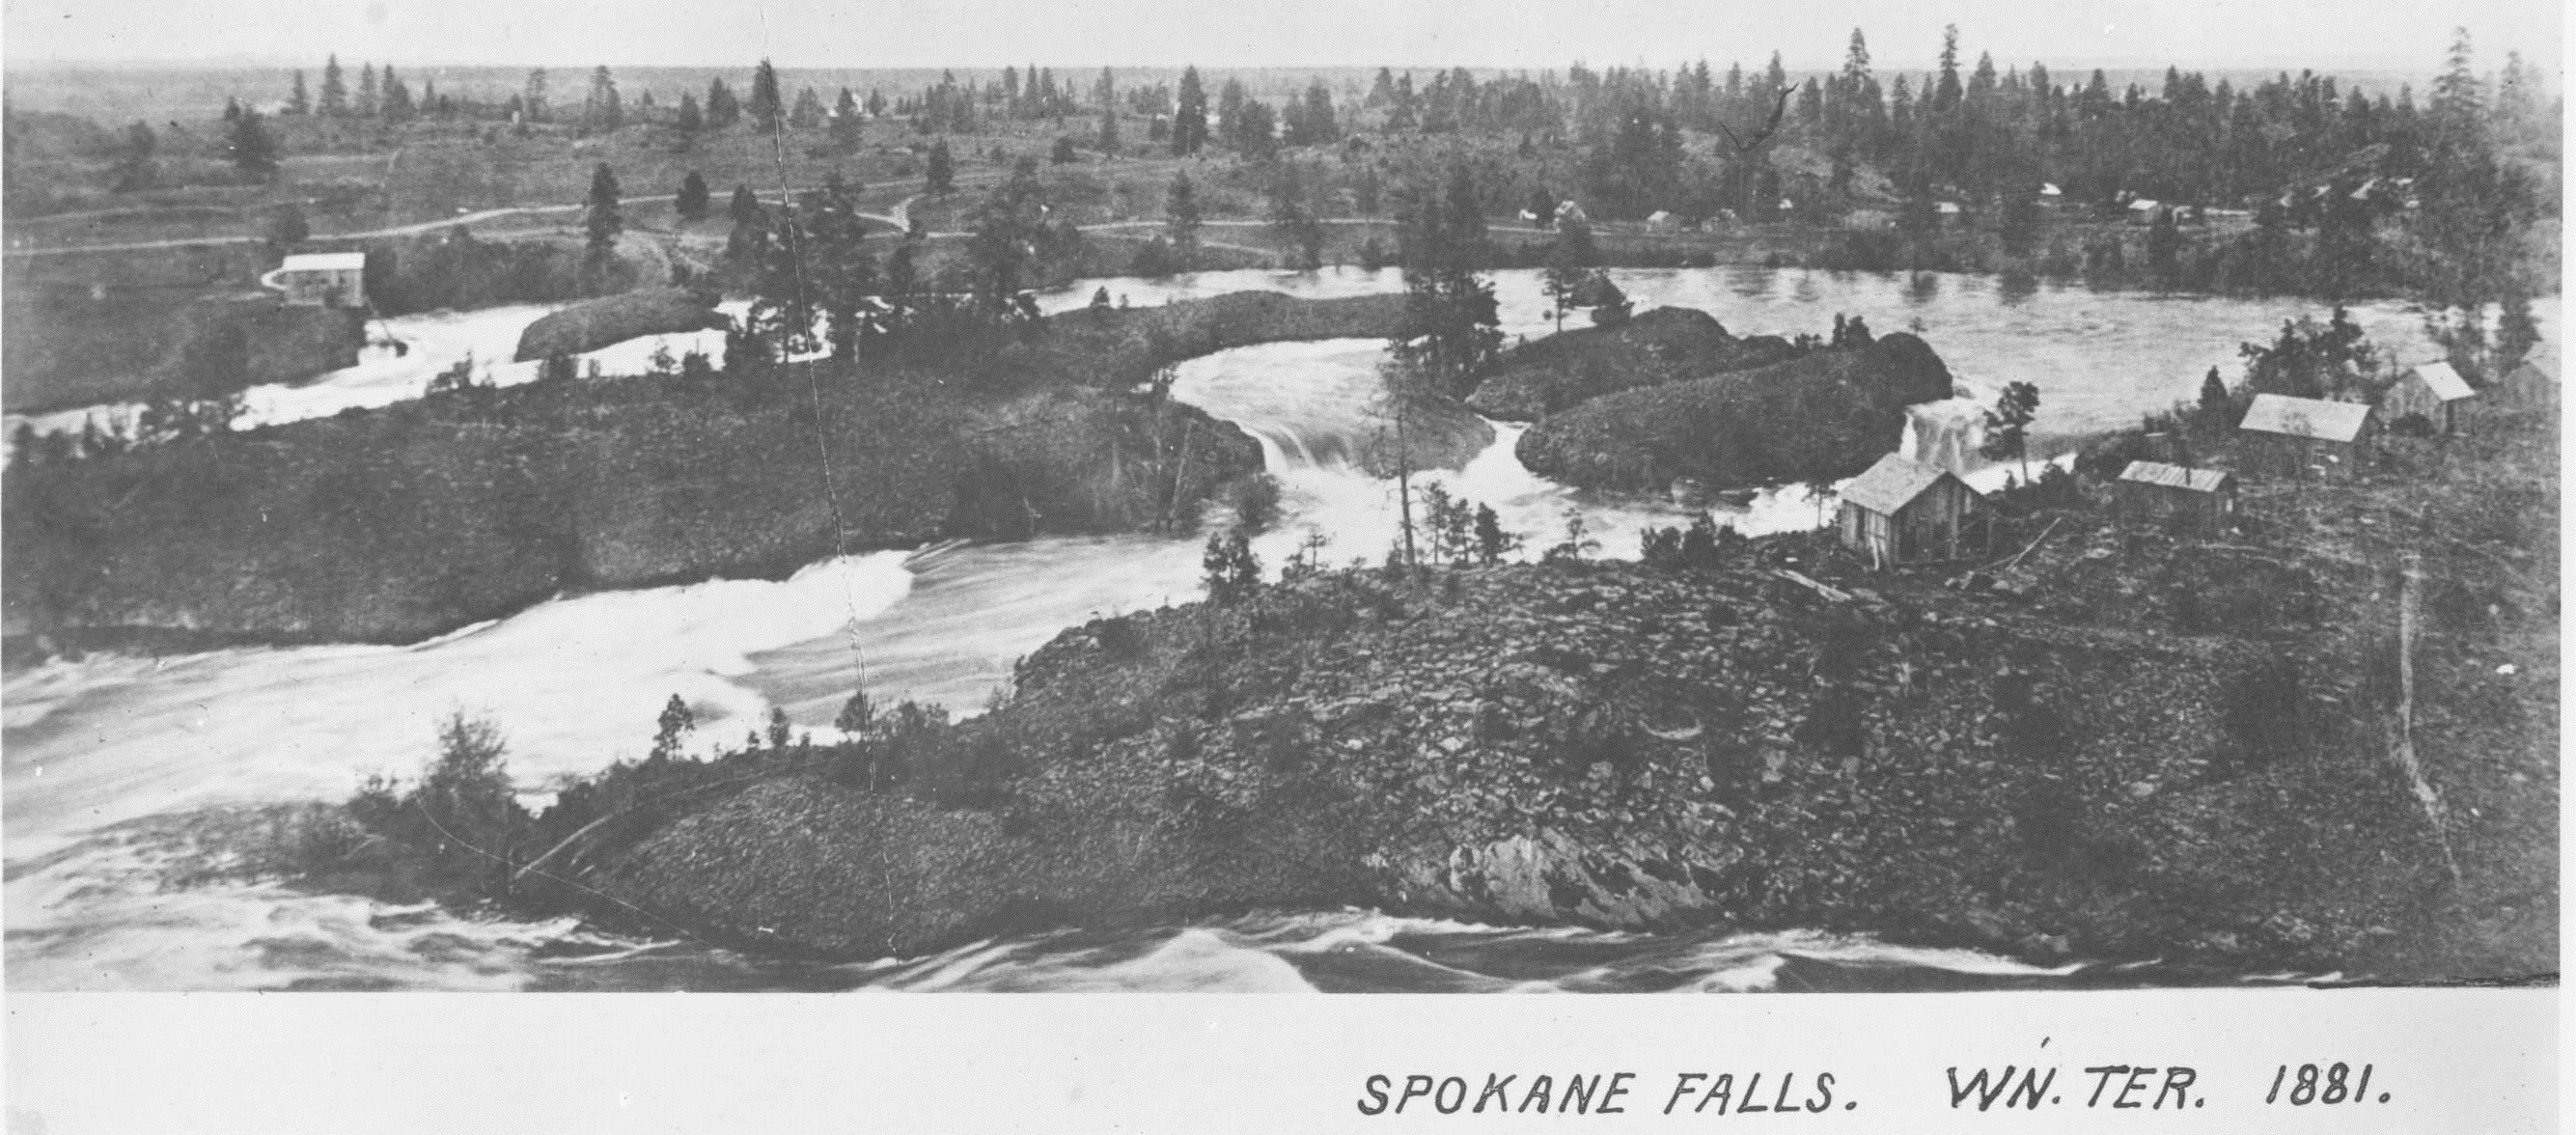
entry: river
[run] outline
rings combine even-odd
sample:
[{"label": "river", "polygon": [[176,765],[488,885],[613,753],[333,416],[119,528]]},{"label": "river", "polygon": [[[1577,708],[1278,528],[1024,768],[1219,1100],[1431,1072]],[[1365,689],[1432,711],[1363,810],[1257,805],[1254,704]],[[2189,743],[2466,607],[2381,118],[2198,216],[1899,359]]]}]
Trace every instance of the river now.
[{"label": "river", "polygon": [[[172,887],[165,833],[244,805],[344,797],[368,774],[409,774],[430,756],[434,722],[459,709],[492,717],[510,738],[509,769],[535,804],[560,780],[644,752],[659,705],[675,692],[694,705],[710,745],[781,707],[802,727],[823,731],[864,670],[872,698],[929,700],[971,713],[1007,678],[1012,661],[1088,618],[1196,599],[1198,544],[1129,535],[963,548],[920,560],[888,552],[819,563],[784,581],[727,581],[565,598],[419,645],[236,649],[157,659],[101,655],[13,672],[0,692],[0,796],[8,880],[0,889],[10,986],[25,989],[272,989],[276,988],[1585,990],[1964,987],[2235,980],[2109,963],[2040,964],[1806,932],[1653,935],[1459,924],[1356,910],[1289,912],[1109,933],[1074,931],[973,945],[933,957],[822,967],[745,957],[688,941],[619,939],[567,919],[533,924],[229,881]],[[1864,316],[1876,331],[1916,330],[1934,344],[1970,394],[2028,380],[2043,392],[2037,431],[2062,436],[2124,425],[2193,393],[2210,365],[2236,377],[2235,351],[2313,304],[2011,288],[1984,278],[1724,268],[1613,273],[1641,310],[1668,304],[1706,309],[1739,334],[1827,332],[1835,312]],[[1381,557],[1396,534],[1394,489],[1341,460],[1372,425],[1363,415],[1380,345],[1369,340],[1244,347],[1182,364],[1173,394],[1253,432],[1283,485],[1282,520],[1255,547],[1273,569],[1313,533],[1333,560]],[[457,359],[499,360],[543,308],[518,307],[390,320],[383,330],[407,344],[305,385],[253,389],[247,400],[257,421],[284,421],[409,398]],[[1532,475],[1511,454],[1520,426],[1497,422],[1497,442],[1457,472],[1432,475],[1456,494],[1491,505],[1536,553],[1579,515],[1606,555],[1633,556],[1641,526],[1687,524],[1690,514],[1660,502],[1581,494]],[[1085,282],[1042,297],[1050,311],[1082,305],[1097,287],[1136,305],[1257,287],[1317,298],[1397,289],[1394,273],[1234,272]],[[1748,533],[1818,524],[1831,504],[1791,492],[1718,515]],[[1534,272],[1495,274],[1507,334],[1537,336],[1551,329]],[[1966,401],[1918,411],[1909,442],[1922,452],[1959,452],[1973,409]],[[2418,318],[2390,304],[2354,311],[2375,340],[2410,356],[2424,349]],[[599,354],[608,373],[637,368],[654,348],[718,350],[720,336],[703,333],[624,343]],[[534,364],[493,366],[493,381],[526,381]]]}]

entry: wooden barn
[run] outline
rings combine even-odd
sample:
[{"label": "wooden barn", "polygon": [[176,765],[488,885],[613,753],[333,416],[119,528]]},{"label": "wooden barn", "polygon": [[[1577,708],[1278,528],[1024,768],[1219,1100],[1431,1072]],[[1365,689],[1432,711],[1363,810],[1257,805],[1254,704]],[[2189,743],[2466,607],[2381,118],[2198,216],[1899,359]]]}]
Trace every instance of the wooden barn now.
[{"label": "wooden barn", "polygon": [[1983,527],[1983,497],[1948,471],[1890,453],[1842,489],[1837,528],[1842,543],[1880,568],[1910,562],[1958,558],[1966,547],[1969,535]]},{"label": "wooden barn", "polygon": [[2495,383],[2494,391],[2503,403],[2519,408],[2555,411],[2559,402],[2560,384],[2557,377],[2533,361],[2525,360]]},{"label": "wooden barn", "polygon": [[2267,475],[2295,479],[2315,474],[2332,479],[2353,476],[2365,469],[2374,451],[2378,424],[2371,405],[2259,394],[2240,423],[2240,432],[2249,435],[2240,467],[2259,470]]},{"label": "wooden barn", "polygon": [[2227,530],[2237,512],[2237,487],[2233,476],[2223,471],[2194,468],[2154,461],[2132,461],[2115,481],[2115,508],[2122,524],[2159,524],[2184,533],[2214,535]]},{"label": "wooden barn", "polygon": [[2381,419],[2393,424],[2409,416],[2420,416],[2439,433],[2449,434],[2455,426],[2454,406],[2477,394],[2448,363],[2439,361],[2412,366],[2381,397],[2379,405]]}]

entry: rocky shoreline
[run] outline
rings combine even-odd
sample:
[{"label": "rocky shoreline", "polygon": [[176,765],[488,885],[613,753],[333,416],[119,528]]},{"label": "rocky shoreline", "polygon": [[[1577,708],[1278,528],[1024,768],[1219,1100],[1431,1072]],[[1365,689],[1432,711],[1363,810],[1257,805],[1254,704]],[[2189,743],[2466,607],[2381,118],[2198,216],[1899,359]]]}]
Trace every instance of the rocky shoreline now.
[{"label": "rocky shoreline", "polygon": [[1267,341],[1389,336],[1402,326],[1401,296],[1306,302],[1271,293],[1242,293],[1131,311],[1081,311],[1048,318],[1020,338],[968,356],[893,357],[852,374],[827,361],[714,376],[650,375],[457,391],[382,408],[12,472],[5,497],[6,587],[13,655],[125,643],[411,642],[516,610],[560,593],[785,573],[831,554],[910,546],[941,538],[1016,539],[1038,534],[1190,529],[1202,509],[1262,472],[1259,446],[1239,429],[1143,389],[1157,368],[1200,354]]},{"label": "rocky shoreline", "polygon": [[2411,742],[2450,810],[2428,812],[2389,753],[2397,617],[2389,573],[2367,568],[2401,546],[2359,519],[2418,489],[2399,477],[2323,499],[2284,484],[2249,489],[2254,528],[2226,549],[2117,525],[2098,501],[2048,506],[2015,522],[2045,543],[2007,573],[1869,572],[1814,534],[1730,546],[1692,566],[1586,563],[1336,573],[1264,589],[1249,601],[1146,612],[1071,629],[1021,664],[1009,702],[960,728],[954,749],[1008,770],[977,793],[870,789],[826,772],[755,776],[747,790],[686,807],[589,852],[582,883],[719,941],[827,959],[917,954],[1000,932],[1341,904],[1490,921],[1644,930],[1801,927],[1986,949],[2039,961],[2161,958],[2176,965],[2412,978],[2544,974],[2554,969],[2555,634],[2488,612],[2540,610],[2553,601],[2554,509],[2524,510],[2547,439],[2535,429],[2454,451],[2433,512],[2454,518],[2424,554],[2436,588],[2417,651]]}]

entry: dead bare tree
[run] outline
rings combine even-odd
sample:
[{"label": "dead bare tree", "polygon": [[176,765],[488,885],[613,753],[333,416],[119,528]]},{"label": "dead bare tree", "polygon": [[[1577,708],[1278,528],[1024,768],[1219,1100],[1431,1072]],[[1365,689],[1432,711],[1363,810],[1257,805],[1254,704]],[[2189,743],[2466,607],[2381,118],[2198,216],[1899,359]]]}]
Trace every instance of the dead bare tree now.
[{"label": "dead bare tree", "polygon": [[1757,131],[1753,132],[1749,141],[1739,138],[1723,120],[1716,122],[1716,127],[1738,154],[1749,155],[1769,141],[1777,131],[1783,121],[1789,100],[1795,87],[1783,87],[1779,92],[1773,109],[1766,123]]}]

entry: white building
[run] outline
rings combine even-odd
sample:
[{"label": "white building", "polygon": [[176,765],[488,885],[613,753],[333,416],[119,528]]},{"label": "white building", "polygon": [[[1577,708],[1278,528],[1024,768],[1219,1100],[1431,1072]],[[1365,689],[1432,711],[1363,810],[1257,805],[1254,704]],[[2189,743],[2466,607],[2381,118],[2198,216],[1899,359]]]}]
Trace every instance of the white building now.
[{"label": "white building", "polygon": [[284,292],[284,301],[291,305],[360,308],[367,306],[364,284],[364,253],[341,253],[292,255],[285,258],[284,264],[260,277],[261,286]]}]

